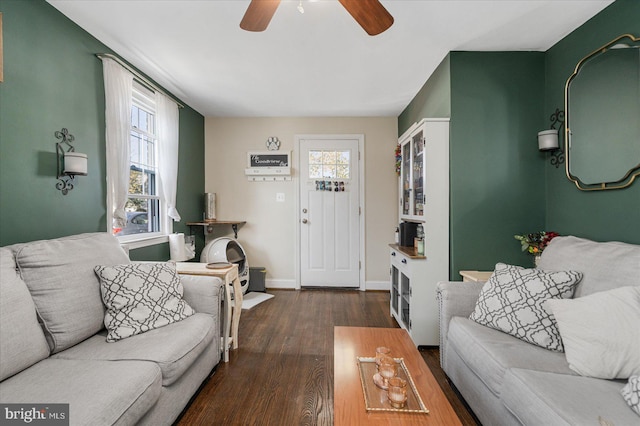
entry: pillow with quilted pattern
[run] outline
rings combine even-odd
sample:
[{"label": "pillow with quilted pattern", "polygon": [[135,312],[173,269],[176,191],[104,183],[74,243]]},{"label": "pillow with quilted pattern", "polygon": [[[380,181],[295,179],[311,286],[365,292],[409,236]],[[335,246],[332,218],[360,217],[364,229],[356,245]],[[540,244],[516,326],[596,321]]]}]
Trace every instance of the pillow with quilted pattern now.
[{"label": "pillow with quilted pattern", "polygon": [[630,377],[628,382],[625,386],[621,391],[622,396],[630,407],[636,414],[640,415],[640,375],[635,375]]},{"label": "pillow with quilted pattern", "polygon": [[527,269],[517,266],[498,263],[493,273],[482,289],[480,295],[470,319],[480,324],[502,331],[529,343],[557,352],[563,352],[562,342],[554,317],[545,309],[544,302],[549,299],[572,298],[575,287],[582,277],[581,272],[571,271],[545,271],[537,269]]},{"label": "pillow with quilted pattern", "polygon": [[160,263],[136,263],[112,266],[95,266],[95,272],[100,281],[102,298],[107,309],[104,320],[104,324],[108,331],[107,342],[113,342],[176,322],[193,315],[194,311],[183,298],[183,287],[177,274],[174,264]]}]

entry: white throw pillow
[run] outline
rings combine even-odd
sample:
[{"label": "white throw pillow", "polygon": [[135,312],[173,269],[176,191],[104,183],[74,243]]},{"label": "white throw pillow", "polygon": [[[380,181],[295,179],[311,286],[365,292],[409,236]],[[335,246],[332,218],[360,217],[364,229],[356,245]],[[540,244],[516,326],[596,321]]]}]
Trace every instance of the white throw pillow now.
[{"label": "white throw pillow", "polygon": [[107,309],[104,320],[105,325],[108,331],[107,342],[113,342],[176,322],[186,318],[194,314],[194,310],[183,300],[183,287],[176,272],[174,264],[158,263],[136,263],[131,264],[112,266],[96,266],[95,271],[100,281],[102,298]]},{"label": "white throw pillow", "polygon": [[640,286],[629,286],[596,293],[570,300],[550,300],[546,303],[556,319],[565,348],[567,360],[571,369],[581,375],[606,379],[627,379],[633,374],[640,374]]},{"label": "white throw pillow", "polygon": [[581,272],[569,271],[545,271],[537,269],[525,269],[521,267],[497,263],[493,273],[482,289],[480,295],[470,319],[480,324],[502,331],[529,343],[554,351],[563,352],[562,342],[555,321],[543,306],[543,302],[552,298],[571,298],[576,285],[582,277]]}]

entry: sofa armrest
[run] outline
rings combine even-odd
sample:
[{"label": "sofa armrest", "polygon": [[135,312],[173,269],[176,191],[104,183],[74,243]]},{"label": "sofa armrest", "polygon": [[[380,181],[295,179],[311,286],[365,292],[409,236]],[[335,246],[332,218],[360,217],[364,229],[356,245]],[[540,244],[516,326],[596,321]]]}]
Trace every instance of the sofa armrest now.
[{"label": "sofa armrest", "polygon": [[219,318],[221,314],[221,303],[223,296],[224,284],[221,278],[209,276],[185,275],[179,275],[184,288],[184,298],[191,307],[197,312],[206,313]]},{"label": "sofa armrest", "polygon": [[468,317],[472,313],[474,309],[484,282],[439,282],[437,286],[436,291],[439,309],[440,360],[441,364],[444,370],[448,340],[448,329],[451,318],[455,316]]}]

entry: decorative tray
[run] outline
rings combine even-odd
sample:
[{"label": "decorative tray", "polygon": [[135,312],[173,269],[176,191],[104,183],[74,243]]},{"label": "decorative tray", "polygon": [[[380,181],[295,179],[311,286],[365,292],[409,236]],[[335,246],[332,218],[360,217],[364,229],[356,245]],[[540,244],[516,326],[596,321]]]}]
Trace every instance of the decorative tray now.
[{"label": "decorative tray", "polygon": [[418,393],[412,378],[405,365],[403,358],[394,358],[399,365],[398,372],[398,376],[407,381],[407,402],[404,408],[393,408],[387,398],[387,391],[380,388],[374,383],[373,377],[377,372],[377,368],[375,358],[371,357],[357,357],[360,376],[365,402],[366,411],[386,411],[416,413],[429,413]]}]

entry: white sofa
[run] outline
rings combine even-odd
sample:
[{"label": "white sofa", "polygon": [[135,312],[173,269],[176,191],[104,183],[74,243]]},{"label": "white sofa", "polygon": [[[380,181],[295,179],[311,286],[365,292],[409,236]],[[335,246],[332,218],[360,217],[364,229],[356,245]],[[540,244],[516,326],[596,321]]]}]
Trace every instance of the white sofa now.
[{"label": "white sofa", "polygon": [[184,298],[196,313],[180,321],[112,343],[107,343],[104,325],[105,308],[102,302],[99,280],[94,272],[94,266],[128,264],[129,260],[116,238],[106,233],[92,233],[51,240],[38,241],[0,248],[0,403],[41,404],[70,404],[70,425],[171,425],[220,360],[220,313],[222,280],[212,277],[180,277],[184,288]]},{"label": "white sofa", "polygon": [[[564,352],[554,352],[518,339],[500,331],[479,324],[469,319],[484,283],[480,282],[441,282],[437,289],[440,310],[441,362],[442,368],[482,423],[488,426],[507,425],[589,425],[612,424],[618,426],[640,425],[640,417],[627,404],[620,393],[627,380],[607,380],[581,376],[571,369]],[[599,243],[575,237],[556,237],[544,251],[538,268],[548,271],[572,270],[582,272],[583,276],[575,289],[574,299],[603,291],[625,286],[640,286],[640,246],[615,242]]]}]

